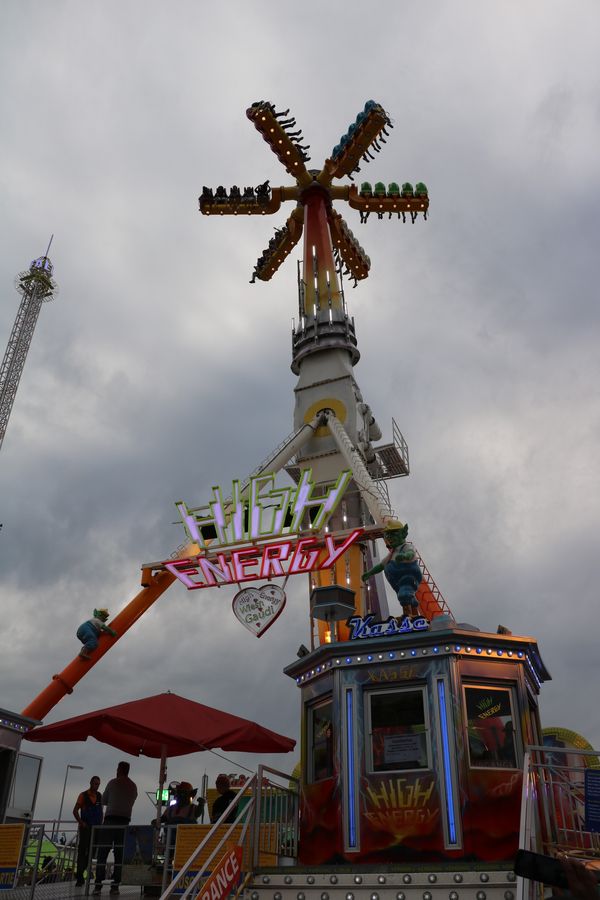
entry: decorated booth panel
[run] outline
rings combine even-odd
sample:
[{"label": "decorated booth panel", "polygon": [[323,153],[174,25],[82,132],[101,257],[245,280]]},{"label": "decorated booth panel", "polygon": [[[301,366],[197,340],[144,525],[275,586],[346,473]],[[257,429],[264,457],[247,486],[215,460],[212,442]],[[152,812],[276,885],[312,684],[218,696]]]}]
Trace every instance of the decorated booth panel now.
[{"label": "decorated booth panel", "polygon": [[334,699],[334,680],[332,674],[307,687],[303,695],[302,745],[304,751],[303,768],[304,775],[301,788],[301,825],[299,855],[300,861],[317,864],[331,860],[339,850],[341,829],[340,758],[339,748],[341,728],[339,705]]},{"label": "decorated booth panel", "polygon": [[460,707],[462,722],[459,761],[463,790],[462,819],[465,855],[476,859],[491,860],[511,860],[518,849],[524,739],[531,732],[530,719],[532,715],[518,666],[509,666],[480,660],[478,667],[472,663],[462,666],[460,689]]},{"label": "decorated booth panel", "polygon": [[486,862],[512,860],[518,846],[524,744],[537,728],[537,706],[528,686],[525,655],[516,652],[510,662],[479,655],[477,651],[455,646],[425,646],[405,651],[418,657],[413,660],[393,660],[394,652],[362,654],[340,658],[333,678],[327,676],[303,687],[305,756],[300,858],[306,865],[342,861],[368,863],[394,863],[462,859]]},{"label": "decorated booth panel", "polygon": [[433,694],[434,677],[444,675],[447,663],[442,659],[419,664],[383,665],[358,669],[354,673],[344,672],[344,686],[352,682],[358,687],[357,726],[360,764],[359,781],[359,859],[365,862],[375,862],[426,859],[442,854],[444,841],[439,773],[442,767],[438,752],[438,717]]},{"label": "decorated booth panel", "polygon": [[321,864],[343,860],[369,862],[442,858],[448,841],[447,806],[439,783],[444,763],[440,756],[437,720],[439,716],[435,694],[436,676],[444,677],[447,661],[436,659],[421,663],[349,668],[340,673],[339,689],[334,693],[304,694],[306,756],[301,828],[300,861],[307,864]]}]

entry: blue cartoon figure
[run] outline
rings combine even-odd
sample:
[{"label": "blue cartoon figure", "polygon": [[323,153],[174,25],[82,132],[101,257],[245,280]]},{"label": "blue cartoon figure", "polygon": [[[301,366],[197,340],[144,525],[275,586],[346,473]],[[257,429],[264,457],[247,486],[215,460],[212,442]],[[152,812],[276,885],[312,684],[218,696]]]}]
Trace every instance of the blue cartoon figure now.
[{"label": "blue cartoon figure", "polygon": [[418,616],[418,601],[416,597],[416,592],[421,582],[423,577],[414,546],[406,540],[408,532],[408,526],[396,521],[387,522],[383,535],[384,540],[389,552],[383,561],[362,575],[362,580],[366,581],[375,574],[383,571],[387,580],[396,593],[405,616]]},{"label": "blue cartoon figure", "polygon": [[90,659],[92,651],[98,646],[98,639],[101,632],[105,632],[116,638],[117,632],[105,624],[109,616],[109,612],[107,608],[102,608],[93,610],[93,617],[80,625],[76,633],[77,638],[82,642],[83,646],[80,651],[79,656],[84,659]]}]

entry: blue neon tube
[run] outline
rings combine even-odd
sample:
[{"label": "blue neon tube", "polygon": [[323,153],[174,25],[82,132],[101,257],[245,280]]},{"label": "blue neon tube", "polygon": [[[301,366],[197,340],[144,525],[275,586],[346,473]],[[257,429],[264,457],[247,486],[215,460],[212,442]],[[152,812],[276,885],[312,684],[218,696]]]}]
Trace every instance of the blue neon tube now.
[{"label": "blue neon tube", "polygon": [[354,849],[357,845],[356,836],[355,801],[355,770],[354,747],[353,706],[353,697],[352,690],[347,690],[346,695],[346,727],[348,783],[347,788],[348,822],[348,846]]},{"label": "blue neon tube", "polygon": [[438,683],[438,696],[440,711],[441,730],[444,772],[445,780],[446,808],[450,842],[452,844],[457,844],[456,831],[456,826],[454,812],[454,800],[451,773],[450,753],[444,682],[441,679]]}]

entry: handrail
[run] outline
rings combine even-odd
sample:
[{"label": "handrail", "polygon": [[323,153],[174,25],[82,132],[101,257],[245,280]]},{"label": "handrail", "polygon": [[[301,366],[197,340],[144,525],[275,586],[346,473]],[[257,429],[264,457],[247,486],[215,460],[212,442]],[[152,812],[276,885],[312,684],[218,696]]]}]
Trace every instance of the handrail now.
[{"label": "handrail", "polygon": [[[519,836],[519,848],[530,850],[535,849],[531,844],[532,833],[531,828],[533,797],[534,797],[533,776],[531,769],[531,753],[526,749],[523,764],[523,773],[521,795],[521,802]],[[516,888],[516,900],[526,900],[531,896],[532,882],[518,876]]]},{"label": "handrail", "polygon": [[[285,808],[284,815],[280,817],[275,816],[275,822],[279,824],[275,851],[278,856],[290,856],[294,859],[297,855],[299,810],[298,805],[298,794],[299,780],[293,776],[283,773],[268,766],[260,765],[257,774],[255,817],[252,863],[254,869],[258,867],[261,848],[260,843],[260,820],[263,808],[263,800],[268,802],[269,811],[268,821],[272,824],[273,803],[275,799],[277,813],[278,802],[285,796]],[[288,789],[272,783],[264,777],[265,772],[288,781]],[[286,832],[285,842],[282,843],[281,827],[285,823]],[[289,799],[292,793],[296,798],[290,811]],[[291,844],[289,831],[290,823],[292,827]],[[282,850],[291,851],[282,854]],[[295,791],[290,787],[295,784]]]},{"label": "handrail", "polygon": [[[238,825],[243,824],[239,841],[243,849],[243,871],[250,874],[257,869],[261,851],[275,854],[296,857],[298,842],[298,779],[286,773],[261,765],[253,776],[241,786],[227,808],[206,834],[170,883],[166,884],[168,865],[165,857],[165,879],[160,900],[168,900],[187,873],[191,870],[196,859],[200,859],[197,873],[178,897],[185,900],[193,894],[214,860],[219,858],[220,852]],[[224,824],[230,825],[205,860],[199,856],[213,839],[217,830]],[[252,791],[249,802],[242,807],[232,823],[226,823],[226,819],[248,790]],[[289,785],[278,785],[265,776],[270,776],[286,780]],[[268,847],[261,847],[261,842],[266,836]],[[266,832],[261,831],[261,824],[268,826]],[[167,847],[171,844],[167,834]]]},{"label": "handrail", "polygon": [[[227,817],[237,804],[242,795],[255,782],[256,774],[240,788],[222,814],[205,836],[161,895],[160,900],[167,900],[171,895],[181,879],[188,871],[195,860],[212,837],[215,830],[225,822]],[[248,810],[252,811],[252,799],[249,804],[241,809],[236,818],[203,865],[181,896],[183,900],[188,896],[191,889],[195,887],[203,875],[205,868],[213,859],[232,832],[235,826],[248,814]]]},{"label": "handrail", "polygon": [[[243,809],[240,812],[209,856],[202,864],[197,873],[185,889],[181,896],[182,900],[186,900],[194,890],[200,881],[205,877],[204,872],[213,861],[233,831],[236,825],[239,824],[242,818],[252,813],[253,809],[253,800]],[[205,843],[212,834],[228,811],[225,811],[219,821],[209,833],[206,837],[203,843]],[[243,841],[247,828],[247,822],[245,822],[243,828],[241,840]],[[188,862],[192,862],[195,856],[194,853]]]},{"label": "handrail", "polygon": [[598,834],[586,830],[585,811],[585,773],[587,769],[597,768],[598,750],[571,747],[543,746],[534,745],[527,748],[524,763],[521,816],[519,843],[521,848],[554,855],[557,851],[592,857],[600,856],[600,839]]}]

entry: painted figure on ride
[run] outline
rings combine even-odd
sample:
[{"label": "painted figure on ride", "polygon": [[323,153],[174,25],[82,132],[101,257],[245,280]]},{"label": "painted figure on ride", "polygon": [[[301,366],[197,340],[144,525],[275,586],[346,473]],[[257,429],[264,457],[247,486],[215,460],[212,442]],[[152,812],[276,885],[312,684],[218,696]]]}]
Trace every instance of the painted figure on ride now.
[{"label": "painted figure on ride", "polygon": [[362,575],[362,580],[366,581],[374,575],[382,571],[397,595],[405,616],[418,616],[418,601],[416,597],[416,592],[422,580],[422,572],[418,562],[416,552],[412,544],[406,540],[408,532],[408,525],[394,521],[387,524],[383,536],[385,544],[389,549],[389,553],[383,561]]},{"label": "painted figure on ride", "polygon": [[94,609],[92,618],[81,624],[77,630],[76,635],[83,645],[78,655],[84,659],[89,659],[91,653],[98,645],[98,638],[102,630],[114,637],[118,634],[113,629],[106,625],[106,622],[109,617],[109,611],[104,608],[99,609]]}]

